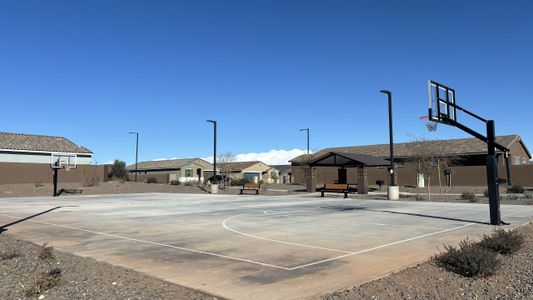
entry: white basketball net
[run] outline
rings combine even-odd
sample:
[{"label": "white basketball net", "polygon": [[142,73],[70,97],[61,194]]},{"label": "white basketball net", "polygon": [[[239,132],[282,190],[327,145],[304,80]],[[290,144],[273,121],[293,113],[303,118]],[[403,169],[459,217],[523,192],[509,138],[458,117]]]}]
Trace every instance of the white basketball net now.
[{"label": "white basketball net", "polygon": [[427,116],[423,116],[425,117],[421,117],[421,119],[425,124],[429,132],[434,132],[438,129],[437,128],[438,123],[429,119]]}]

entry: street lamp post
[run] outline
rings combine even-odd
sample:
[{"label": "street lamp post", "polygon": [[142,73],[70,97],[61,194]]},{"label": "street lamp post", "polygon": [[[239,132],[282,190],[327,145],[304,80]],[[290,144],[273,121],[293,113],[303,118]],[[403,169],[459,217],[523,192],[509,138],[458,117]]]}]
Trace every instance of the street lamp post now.
[{"label": "street lamp post", "polygon": [[310,154],[310,141],[309,143],[310,129],[308,128],[304,128],[306,129],[300,129],[300,131],[306,131],[307,133],[307,154]]},{"label": "street lamp post", "polygon": [[216,192],[213,188],[213,185],[217,183],[216,174],[216,169],[217,145],[217,122],[214,120],[208,120],[205,122],[211,123],[213,124],[214,134],[214,141],[213,146],[214,144],[213,169],[213,174],[212,189],[212,193],[215,193],[219,191],[217,190]]},{"label": "street lamp post", "polygon": [[392,93],[387,90],[380,90],[381,93],[387,94],[388,98],[388,105],[389,127],[389,136],[390,158],[390,184],[388,190],[388,199],[393,200],[399,199],[399,189],[396,185],[395,171],[394,154],[393,130],[392,106]]},{"label": "street lamp post", "polygon": [[133,134],[136,135],[136,148],[135,165],[135,182],[137,182],[138,170],[138,158],[139,134],[138,132],[129,132],[129,134]]}]

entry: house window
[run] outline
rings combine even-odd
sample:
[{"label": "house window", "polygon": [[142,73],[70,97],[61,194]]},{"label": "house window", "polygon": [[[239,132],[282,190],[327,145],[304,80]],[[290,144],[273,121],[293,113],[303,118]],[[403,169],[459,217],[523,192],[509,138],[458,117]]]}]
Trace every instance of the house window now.
[{"label": "house window", "polygon": [[192,169],[185,169],[185,177],[191,177],[193,176],[192,171]]},{"label": "house window", "polygon": [[513,159],[513,160],[512,164],[515,165],[521,165],[522,161],[522,158],[518,156],[514,156]]}]

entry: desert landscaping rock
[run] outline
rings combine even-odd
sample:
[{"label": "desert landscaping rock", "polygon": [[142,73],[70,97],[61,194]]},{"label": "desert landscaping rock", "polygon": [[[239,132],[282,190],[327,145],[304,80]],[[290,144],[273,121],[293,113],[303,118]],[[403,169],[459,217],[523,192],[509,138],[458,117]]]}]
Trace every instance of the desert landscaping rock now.
[{"label": "desert landscaping rock", "polygon": [[532,299],[533,291],[533,223],[517,229],[526,236],[523,248],[512,256],[501,256],[502,264],[497,274],[486,278],[467,278],[447,271],[430,261],[421,264],[415,267],[407,269],[378,280],[373,281],[357,287],[323,296],[323,299],[332,300],[365,299]]},{"label": "desert landscaping rock", "polygon": [[[0,299],[152,299],[222,299],[217,297],[194,290],[153,278],[125,268],[115,266],[89,258],[82,257],[59,251],[53,250],[55,260],[45,260],[38,258],[42,247],[26,241],[19,240],[12,236],[2,233],[0,237],[0,279]],[[47,272],[54,269],[61,270],[61,274],[56,285],[35,294],[28,293],[36,276],[43,272]]]}]

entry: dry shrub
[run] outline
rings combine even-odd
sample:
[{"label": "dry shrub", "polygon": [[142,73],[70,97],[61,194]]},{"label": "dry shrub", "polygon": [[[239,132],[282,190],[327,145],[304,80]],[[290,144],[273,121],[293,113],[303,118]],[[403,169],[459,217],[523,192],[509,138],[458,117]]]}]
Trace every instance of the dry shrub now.
[{"label": "dry shrub", "polygon": [[146,179],[146,183],[152,184],[153,183],[157,183],[157,179],[153,177],[149,177]]},{"label": "dry shrub", "polygon": [[464,200],[468,200],[470,202],[477,202],[477,198],[475,194],[473,193],[467,192],[463,192],[461,195],[461,199]]},{"label": "dry shrub", "polygon": [[44,243],[41,247],[40,245],[39,256],[38,254],[39,259],[47,261],[55,260],[55,257],[53,253],[53,248],[52,246],[48,246],[47,247],[48,243]]},{"label": "dry shrub", "polygon": [[515,193],[520,194],[525,192],[523,191],[525,191],[523,187],[519,185],[514,185],[510,187],[507,190],[508,193]]},{"label": "dry shrub", "polygon": [[9,260],[16,258],[20,256],[20,254],[13,252],[9,252],[11,253],[1,253],[0,256],[0,261]]},{"label": "dry shrub", "polygon": [[519,250],[522,246],[524,242],[524,236],[520,233],[516,231],[507,231],[501,228],[496,228],[491,235],[484,235],[482,240],[480,242],[480,246],[487,249],[498,253],[503,255],[507,255],[512,254]]},{"label": "dry shrub", "polygon": [[479,244],[467,239],[460,242],[458,247],[450,246],[445,246],[445,252],[434,257],[434,259],[438,265],[452,272],[468,277],[486,277],[495,273],[500,265],[500,261],[497,256],[497,253],[488,250],[480,246]]},{"label": "dry shrub", "polygon": [[31,296],[39,294],[46,290],[47,290],[57,285],[61,277],[61,268],[54,268],[47,272],[42,272],[37,274],[30,278],[29,284],[27,285],[28,287],[25,292],[27,296]]}]

